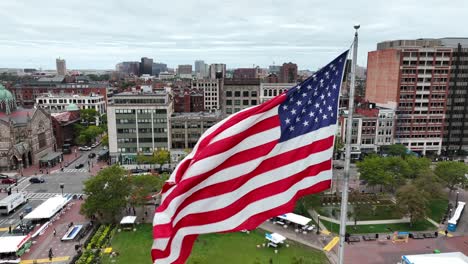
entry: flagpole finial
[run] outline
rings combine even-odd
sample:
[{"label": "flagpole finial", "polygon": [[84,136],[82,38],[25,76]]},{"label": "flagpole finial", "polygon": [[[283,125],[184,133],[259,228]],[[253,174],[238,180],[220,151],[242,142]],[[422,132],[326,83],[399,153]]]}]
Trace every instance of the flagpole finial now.
[{"label": "flagpole finial", "polygon": [[355,24],[354,27],[355,30],[358,30],[360,28],[360,24]]}]

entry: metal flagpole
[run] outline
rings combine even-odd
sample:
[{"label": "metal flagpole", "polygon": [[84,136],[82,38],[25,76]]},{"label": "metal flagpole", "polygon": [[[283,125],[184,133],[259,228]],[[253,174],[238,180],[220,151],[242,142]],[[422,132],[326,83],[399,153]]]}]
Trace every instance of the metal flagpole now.
[{"label": "metal flagpole", "polygon": [[358,29],[361,27],[358,24],[354,26],[355,34],[353,46],[353,54],[351,72],[351,80],[349,94],[349,100],[348,115],[346,131],[346,142],[344,172],[343,186],[342,195],[341,208],[339,240],[339,264],[343,264],[344,258],[344,251],[345,239],[347,216],[348,199],[349,179],[349,174],[351,155],[352,126],[353,120],[354,103],[355,81],[355,76],[357,56],[358,44]]}]

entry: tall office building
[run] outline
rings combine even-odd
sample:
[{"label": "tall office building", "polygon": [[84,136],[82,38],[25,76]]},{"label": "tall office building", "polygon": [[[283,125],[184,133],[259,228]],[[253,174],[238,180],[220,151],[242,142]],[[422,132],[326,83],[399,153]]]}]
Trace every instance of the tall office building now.
[{"label": "tall office building", "polygon": [[159,149],[170,149],[171,143],[171,139],[169,119],[173,110],[172,102],[169,98],[169,94],[165,91],[159,91],[150,93],[136,92],[126,92],[117,94],[112,97],[112,101],[107,107],[109,141],[109,149],[112,163],[129,164],[136,164],[136,156],[139,154],[150,155],[155,151]]},{"label": "tall office building", "polygon": [[453,49],[451,61],[449,84],[449,89],[446,114],[446,119],[444,132],[443,149],[443,153],[448,156],[457,155],[462,155],[462,151],[468,151],[468,38],[443,38],[441,41],[444,47],[449,47]]},{"label": "tall office building", "polygon": [[141,59],[140,68],[140,72],[139,70],[140,75],[146,74],[151,75],[152,75],[153,60],[152,58],[142,57]]},{"label": "tall office building", "polygon": [[196,60],[194,64],[195,66],[195,73],[197,78],[205,78],[208,76],[208,72],[207,67],[208,65],[202,60]]},{"label": "tall office building", "polygon": [[152,75],[155,76],[160,76],[158,75],[162,72],[166,72],[167,70],[167,64],[161,63],[153,63],[152,66]]},{"label": "tall office building", "polygon": [[399,40],[382,42],[377,45],[377,50],[369,52],[366,89],[366,99],[382,106],[386,106],[396,110],[395,142],[405,145],[412,151],[427,155],[441,154],[448,93],[451,62],[453,53],[451,48],[444,47],[441,40],[425,39],[417,40]]},{"label": "tall office building", "polygon": [[226,76],[226,64],[217,63],[215,64],[211,64],[209,68],[209,78],[212,79],[218,79],[225,78]]},{"label": "tall office building", "polygon": [[185,65],[178,65],[178,67],[177,74],[178,74],[180,78],[191,78],[192,76],[192,65],[188,65],[189,64]]},{"label": "tall office building", "polygon": [[66,63],[65,59],[57,58],[56,61],[56,65],[57,75],[64,76],[65,76],[67,72],[66,67]]}]

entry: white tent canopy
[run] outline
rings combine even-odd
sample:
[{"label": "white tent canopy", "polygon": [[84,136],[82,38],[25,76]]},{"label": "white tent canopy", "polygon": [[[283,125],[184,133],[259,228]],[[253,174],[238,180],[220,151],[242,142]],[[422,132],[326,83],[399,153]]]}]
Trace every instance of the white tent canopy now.
[{"label": "white tent canopy", "polygon": [[4,237],[0,237],[0,253],[14,253],[19,250],[24,243],[26,243],[29,238],[29,236],[6,236]]},{"label": "white tent canopy", "polygon": [[49,219],[65,206],[69,200],[69,198],[61,196],[62,195],[57,195],[57,196],[50,198],[40,205],[27,215],[23,218],[26,219]]},{"label": "white tent canopy", "polygon": [[303,226],[308,224],[311,220],[311,219],[297,214],[291,213],[285,213],[287,214],[279,215],[278,218],[294,223],[298,224]]},{"label": "white tent canopy", "polygon": [[286,239],[285,237],[277,233],[271,233],[273,234],[266,233],[265,236],[266,239],[276,244],[283,243]]},{"label": "white tent canopy", "polygon": [[464,264],[468,263],[468,257],[463,254],[464,253],[458,252],[453,252],[449,253],[428,254],[414,255],[407,255],[402,257],[402,262],[405,264],[437,264],[441,263],[460,264]]},{"label": "white tent canopy", "polygon": [[463,211],[464,207],[466,203],[464,202],[458,202],[457,208],[456,209],[454,213],[452,218],[447,222],[450,224],[454,224],[456,225],[460,218],[461,214]]},{"label": "white tent canopy", "polygon": [[124,216],[120,222],[121,225],[128,224],[135,224],[136,218],[138,217],[134,216]]}]

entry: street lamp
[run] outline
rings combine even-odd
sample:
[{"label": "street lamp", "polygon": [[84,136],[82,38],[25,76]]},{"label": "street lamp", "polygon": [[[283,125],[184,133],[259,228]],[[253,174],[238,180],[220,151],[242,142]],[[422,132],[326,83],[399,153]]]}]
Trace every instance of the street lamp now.
[{"label": "street lamp", "polygon": [[61,189],[62,195],[63,196],[64,183],[60,183],[60,185],[59,185]]},{"label": "street lamp", "polygon": [[457,191],[456,194],[456,201],[455,206],[459,205],[458,204],[459,195],[459,191]]},{"label": "street lamp", "polygon": [[318,215],[317,231],[316,233],[317,235],[320,234],[320,215]]}]

